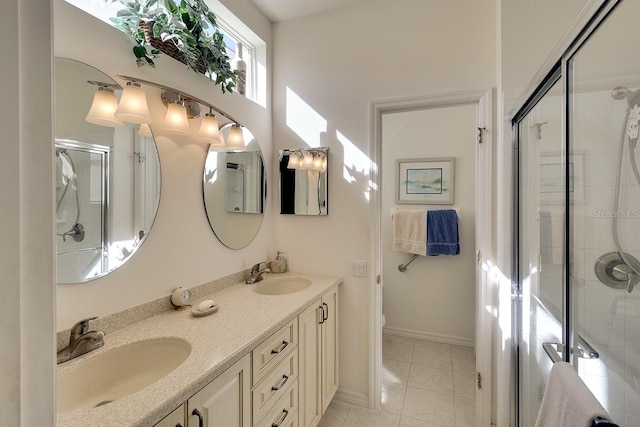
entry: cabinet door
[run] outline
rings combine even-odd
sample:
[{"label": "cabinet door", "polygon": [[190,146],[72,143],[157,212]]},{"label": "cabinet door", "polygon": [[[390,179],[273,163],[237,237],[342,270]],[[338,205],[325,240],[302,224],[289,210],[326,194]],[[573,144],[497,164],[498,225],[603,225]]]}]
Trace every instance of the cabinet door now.
[{"label": "cabinet door", "polygon": [[321,311],[321,300],[318,300],[302,313],[299,318],[299,422],[300,427],[315,427],[318,423],[322,414],[322,405],[320,391],[321,363],[320,359],[321,355],[320,331]]},{"label": "cabinet door", "polygon": [[324,315],[325,319],[322,323],[321,328],[321,344],[322,342],[321,355],[322,366],[321,370],[322,376],[321,382],[322,404],[322,412],[324,413],[336,392],[338,388],[338,290],[335,288],[322,297],[322,305],[324,308]]},{"label": "cabinet door", "polygon": [[157,424],[153,427],[183,427],[186,425],[184,420],[185,416],[185,411],[184,404],[183,404],[175,410],[173,412],[163,419]]},{"label": "cabinet door", "polygon": [[189,427],[251,427],[250,380],[250,354],[247,355],[206,386],[188,401],[188,413]]}]

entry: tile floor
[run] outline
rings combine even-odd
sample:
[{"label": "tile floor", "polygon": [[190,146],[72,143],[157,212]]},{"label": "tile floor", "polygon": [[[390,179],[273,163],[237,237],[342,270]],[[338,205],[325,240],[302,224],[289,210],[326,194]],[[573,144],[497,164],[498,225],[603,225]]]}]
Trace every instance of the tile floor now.
[{"label": "tile floor", "polygon": [[382,410],[376,411],[336,401],[331,402],[318,427],[423,427],[444,426],[475,427],[475,356],[472,348],[463,347],[389,335],[383,335],[383,397]]}]

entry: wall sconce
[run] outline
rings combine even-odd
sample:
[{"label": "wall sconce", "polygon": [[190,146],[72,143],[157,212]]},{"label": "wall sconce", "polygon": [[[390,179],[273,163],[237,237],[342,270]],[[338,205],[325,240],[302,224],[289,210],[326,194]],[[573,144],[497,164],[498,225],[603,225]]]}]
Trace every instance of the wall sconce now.
[{"label": "wall sconce", "polygon": [[134,81],[127,81],[126,85],[123,91],[120,102],[114,114],[115,117],[119,119],[127,122],[140,124],[145,123],[151,123],[151,116],[147,104],[146,97],[141,85]]},{"label": "wall sconce", "polygon": [[288,169],[298,169],[300,166],[300,162],[301,164],[300,158],[298,154],[293,152],[289,152],[289,158],[287,166]]},{"label": "wall sconce", "polygon": [[199,131],[199,135],[198,138],[201,142],[210,143],[212,147],[217,147],[224,148],[224,142],[219,130],[219,124],[217,118],[210,107],[209,113],[206,113],[202,120]]},{"label": "wall sconce", "polygon": [[238,123],[234,123],[229,130],[229,134],[227,138],[226,145],[227,149],[231,151],[245,151],[245,143],[242,128]]},{"label": "wall sconce", "polygon": [[301,166],[302,169],[313,169],[314,157],[312,153],[308,152],[304,154]]},{"label": "wall sconce", "polygon": [[99,86],[94,95],[93,101],[85,120],[90,123],[102,126],[113,127],[121,127],[125,124],[121,120],[115,117],[114,114],[118,106],[118,101],[113,89],[120,89],[120,87],[116,85],[102,82],[92,81],[88,81],[88,83]]},{"label": "wall sconce", "polygon": [[190,128],[187,116],[187,110],[184,101],[179,94],[177,98],[174,102],[167,104],[167,112],[165,116],[164,125],[166,131],[174,133],[185,134],[190,133]]}]

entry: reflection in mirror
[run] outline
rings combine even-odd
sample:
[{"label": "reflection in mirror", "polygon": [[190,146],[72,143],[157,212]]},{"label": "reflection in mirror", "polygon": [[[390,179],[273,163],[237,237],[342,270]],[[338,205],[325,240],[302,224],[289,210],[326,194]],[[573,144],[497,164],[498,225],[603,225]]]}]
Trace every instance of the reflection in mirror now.
[{"label": "reflection in mirror", "polygon": [[221,128],[222,137],[228,147],[233,144],[234,148],[227,148],[227,152],[221,151],[218,147],[211,145],[206,158],[203,179],[203,194],[206,212],[211,227],[220,242],[231,249],[239,249],[248,245],[256,235],[262,223],[266,199],[266,174],[264,168],[263,156],[257,141],[248,129],[229,123]]},{"label": "reflection in mirror", "polygon": [[[117,106],[117,95],[121,94],[120,86],[100,71],[83,63],[67,59],[55,58],[55,110],[56,114],[55,129],[56,211],[57,283],[79,283],[100,277],[123,265],[139,247],[151,229],[159,203],[161,178],[158,152],[149,128],[123,122],[112,117],[115,106],[108,107],[110,102]],[[99,118],[95,109],[94,97],[112,110]]]},{"label": "reflection in mirror", "polygon": [[327,177],[328,147],[306,149],[286,149],[280,152],[279,168],[280,172],[280,214],[308,215],[328,215],[328,181]]}]

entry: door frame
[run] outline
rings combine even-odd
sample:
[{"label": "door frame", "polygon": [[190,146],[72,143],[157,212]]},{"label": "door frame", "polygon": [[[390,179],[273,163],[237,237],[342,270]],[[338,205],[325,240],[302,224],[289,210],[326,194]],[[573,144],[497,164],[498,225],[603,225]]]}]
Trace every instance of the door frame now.
[{"label": "door frame", "polygon": [[486,308],[494,306],[494,301],[491,269],[494,233],[492,217],[493,213],[493,146],[495,139],[493,128],[493,89],[488,89],[374,101],[370,103],[370,133],[371,179],[374,190],[370,194],[370,210],[369,214],[371,251],[370,256],[373,274],[370,281],[369,374],[369,408],[379,409],[381,405],[382,373],[382,289],[379,283],[382,265],[381,230],[381,199],[379,190],[382,184],[380,164],[382,160],[382,118],[384,114],[469,104],[477,105],[476,125],[479,129],[476,147],[476,250],[477,257],[476,276],[476,370],[482,377],[482,389],[477,392],[476,415],[477,425],[491,425],[491,379],[492,333],[485,333],[492,330],[492,312]]}]

